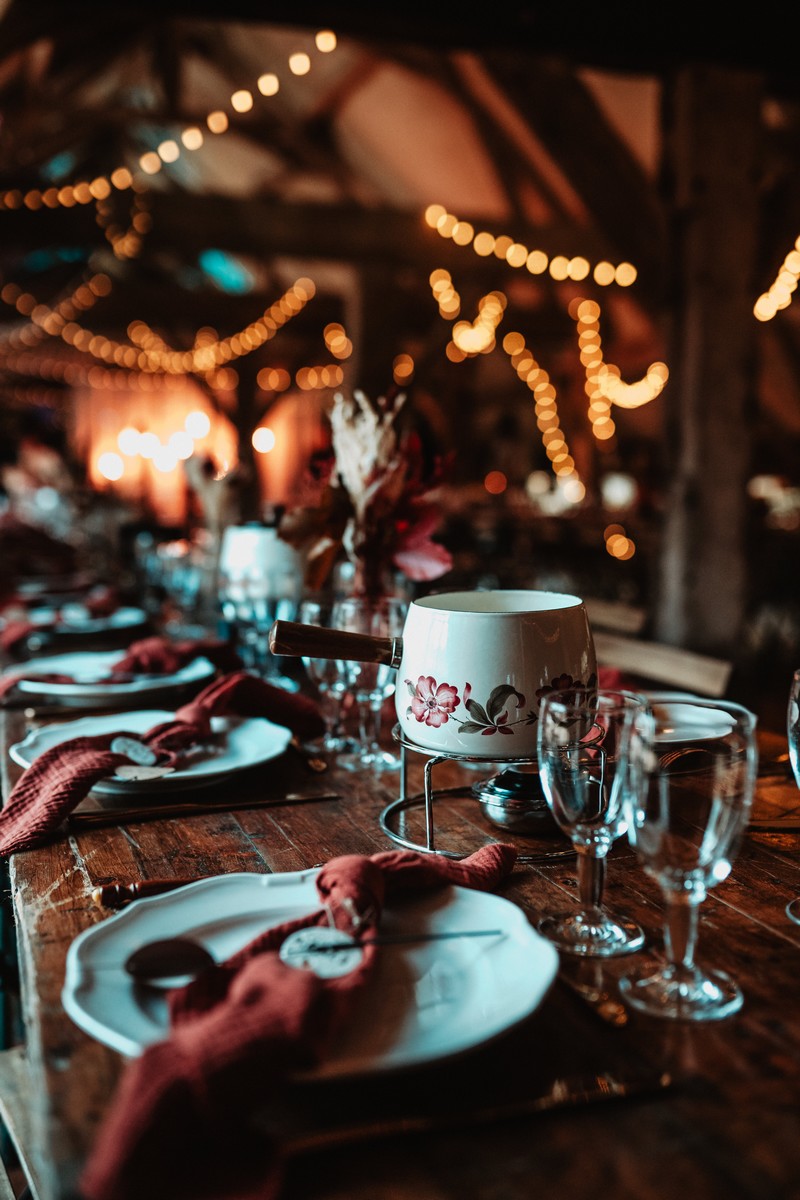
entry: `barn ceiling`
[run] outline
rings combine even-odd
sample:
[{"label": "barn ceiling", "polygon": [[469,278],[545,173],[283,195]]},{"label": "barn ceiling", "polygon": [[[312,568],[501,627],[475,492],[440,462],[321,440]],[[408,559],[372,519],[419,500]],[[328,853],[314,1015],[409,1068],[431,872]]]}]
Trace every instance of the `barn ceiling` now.
[{"label": "barn ceiling", "polygon": [[[542,345],[557,346],[566,334],[564,282],[507,267],[440,236],[422,217],[429,204],[544,255],[636,264],[637,285],[617,301],[617,326],[625,330],[634,367],[658,349],[660,316],[669,300],[670,225],[660,173],[664,93],[673,75],[688,66],[759,75],[764,87],[763,223],[757,289],[766,288],[796,235],[800,89],[788,37],[761,38],[746,26],[685,36],[678,23],[633,10],[619,24],[563,20],[551,6],[505,5],[488,26],[474,14],[452,25],[435,11],[420,18],[393,7],[298,5],[289,11],[249,3],[69,4],[13,0],[0,7],[0,363],[7,398],[65,353],[86,361],[87,351],[62,335],[67,323],[115,344],[129,346],[131,322],[143,321],[176,351],[189,349],[206,326],[227,337],[247,326],[299,277],[314,278],[314,299],[271,344],[289,370],[324,350],[322,331],[331,320],[344,321],[360,371],[377,376],[407,341],[428,355],[442,352],[446,332],[431,296],[429,277],[435,267],[452,271],[467,307],[500,285],[534,324]],[[319,51],[314,34],[330,27],[338,34],[335,51]],[[295,51],[309,55],[310,71],[295,75],[289,65]],[[780,352],[792,362],[794,329],[788,321]],[[83,294],[80,285],[100,277],[102,294]],[[248,93],[253,106],[237,112],[235,93]],[[200,130],[202,146],[186,146],[187,130]],[[225,130],[210,131],[213,113]],[[64,382],[54,367],[50,383]]]}]

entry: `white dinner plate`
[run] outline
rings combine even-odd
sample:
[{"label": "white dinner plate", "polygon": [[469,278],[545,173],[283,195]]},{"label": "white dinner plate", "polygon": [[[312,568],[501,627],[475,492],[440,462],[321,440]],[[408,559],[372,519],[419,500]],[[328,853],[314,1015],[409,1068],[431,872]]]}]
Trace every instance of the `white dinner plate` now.
[{"label": "white dinner plate", "polygon": [[56,607],[44,606],[31,608],[25,617],[35,626],[49,626],[58,619],[58,623],[53,628],[52,632],[61,636],[97,634],[121,631],[137,627],[146,623],[147,615],[144,610],[138,607],[128,606],[119,607],[111,613],[94,616],[79,602],[75,601]]},{"label": "white dinner plate", "polygon": [[[127,779],[112,777],[97,782],[92,789],[93,793],[120,796],[134,793],[163,792],[196,787],[213,783],[221,777],[258,765],[277,757],[287,749],[292,737],[291,730],[262,718],[212,717],[212,743],[207,751],[188,759],[181,768],[153,779]],[[158,710],[137,710],[129,712],[104,714],[62,723],[52,723],[30,731],[24,739],[8,748],[11,758],[25,769],[43,752],[73,738],[115,732],[141,735],[154,726],[174,719],[174,711]]]},{"label": "white dinner plate", "polygon": [[[39,657],[29,663],[15,664],[5,671],[3,675],[19,675],[23,672],[29,672],[16,684],[19,693],[55,700],[66,706],[113,706],[133,696],[141,699],[151,695],[201,682],[211,678],[216,669],[208,659],[197,657],[176,671],[166,674],[141,674],[129,679],[115,680],[107,678],[112,667],[126,656],[127,651],[120,649],[106,652],[86,651]],[[49,674],[70,676],[69,681],[53,682],[37,678]]]},{"label": "white dinner plate", "polygon": [[20,595],[30,597],[72,595],[90,588],[96,582],[92,576],[84,572],[74,572],[66,575],[29,577],[19,583],[16,589]]},{"label": "white dinner plate", "polygon": [[[325,1062],[310,1075],[314,1078],[335,1078],[417,1065],[459,1053],[492,1039],[522,1021],[538,1007],[557,973],[557,950],[533,929],[521,908],[500,896],[451,885],[387,907],[381,919],[381,933],[499,929],[500,935],[381,947],[373,974]],[[168,1033],[166,1000],[154,989],[135,986],[121,964],[133,950],[151,940],[180,935],[192,936],[221,961],[273,925],[316,911],[321,906],[315,887],[316,870],[279,874],[232,874],[199,881],[163,895],[142,899],[80,934],[69,947],[62,999],[66,1012],[82,1030],[126,1056],[134,1057]]]},{"label": "white dinner plate", "polygon": [[734,729],[736,722],[734,717],[722,708],[715,707],[715,701],[711,698],[683,692],[651,691],[646,693],[661,724],[658,739],[659,743],[696,742],[726,736]]}]

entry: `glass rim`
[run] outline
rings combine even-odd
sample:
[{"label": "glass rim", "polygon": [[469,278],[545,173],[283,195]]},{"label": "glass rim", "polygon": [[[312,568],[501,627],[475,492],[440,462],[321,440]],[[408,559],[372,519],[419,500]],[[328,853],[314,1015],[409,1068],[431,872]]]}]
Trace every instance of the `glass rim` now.
[{"label": "glass rim", "polygon": [[558,706],[563,709],[584,711],[590,707],[590,702],[574,700],[577,693],[593,699],[611,700],[610,704],[604,706],[604,711],[629,711],[638,707],[644,708],[650,705],[646,695],[628,689],[591,687],[583,685],[574,685],[570,687],[545,692],[540,699],[540,712],[545,706],[552,707]]}]

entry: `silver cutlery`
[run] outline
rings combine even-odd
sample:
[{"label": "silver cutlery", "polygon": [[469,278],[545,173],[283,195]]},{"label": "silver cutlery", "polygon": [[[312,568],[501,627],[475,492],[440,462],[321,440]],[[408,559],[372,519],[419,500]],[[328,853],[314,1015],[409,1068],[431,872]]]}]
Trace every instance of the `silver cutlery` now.
[{"label": "silver cutlery", "polygon": [[143,821],[219,812],[227,812],[320,802],[338,801],[341,797],[340,793],[328,792],[324,793],[289,793],[282,797],[270,798],[230,798],[221,801],[211,800],[180,801],[167,804],[151,804],[147,806],[97,810],[75,811],[68,818],[68,823],[72,828],[100,827],[135,821]]},{"label": "silver cutlery", "polygon": [[290,1156],[351,1145],[387,1137],[404,1136],[413,1133],[447,1132],[517,1119],[562,1109],[568,1109],[604,1102],[659,1094],[672,1086],[674,1081],[670,1073],[653,1071],[626,1077],[611,1073],[559,1078],[543,1094],[462,1112],[440,1112],[428,1115],[396,1117],[366,1121],[340,1127],[290,1135],[284,1145],[284,1151]]},{"label": "silver cutlery", "polygon": [[310,942],[304,945],[302,951],[298,949],[297,954],[324,953],[352,950],[371,945],[380,946],[403,945],[453,939],[498,936],[506,936],[502,929],[488,929],[486,930],[460,930],[399,934],[381,934],[370,937],[346,939],[344,936],[340,941]]},{"label": "silver cutlery", "polygon": [[528,854],[519,854],[514,862],[520,865],[534,865],[571,859],[576,859],[577,855],[577,851],[573,848],[538,852]]},{"label": "silver cutlery", "polygon": [[[215,964],[215,959],[209,950],[191,937],[174,936],[145,943],[129,954],[122,964],[123,969],[138,983],[166,989],[188,982]],[[334,940],[323,940],[324,934],[332,931],[311,926],[290,936],[286,945],[301,932],[305,936],[302,948],[281,955],[284,961],[299,960],[320,953],[358,950],[365,945],[388,946],[414,944],[454,938],[504,936],[504,931],[498,929],[484,930],[464,930],[387,934],[348,940],[343,933]]]},{"label": "silver cutlery", "polygon": [[605,1022],[617,1028],[627,1025],[630,1015],[622,1002],[613,998],[605,989],[586,984],[570,977],[560,972],[557,979],[568,987],[591,1008],[593,1012]]}]

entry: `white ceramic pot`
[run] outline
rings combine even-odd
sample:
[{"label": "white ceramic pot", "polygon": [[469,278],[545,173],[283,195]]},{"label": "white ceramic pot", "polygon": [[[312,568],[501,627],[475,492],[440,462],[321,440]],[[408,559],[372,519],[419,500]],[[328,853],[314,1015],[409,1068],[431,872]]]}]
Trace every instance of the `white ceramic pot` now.
[{"label": "white ceramic pot", "polygon": [[442,593],[411,602],[401,639],[374,638],[276,621],[269,641],[273,652],[388,663],[398,668],[395,702],[400,728],[405,738],[419,747],[441,753],[483,758],[489,761],[536,757],[536,730],[540,700],[544,691],[569,686],[574,682],[593,687],[597,672],[594,645],[584,602],[574,595],[530,590],[491,590]]},{"label": "white ceramic pot", "polygon": [[219,574],[232,594],[238,590],[244,596],[274,599],[290,599],[296,603],[302,590],[303,570],[302,560],[297,550],[280,538],[275,528],[254,524],[227,527],[222,536],[219,561]]}]

